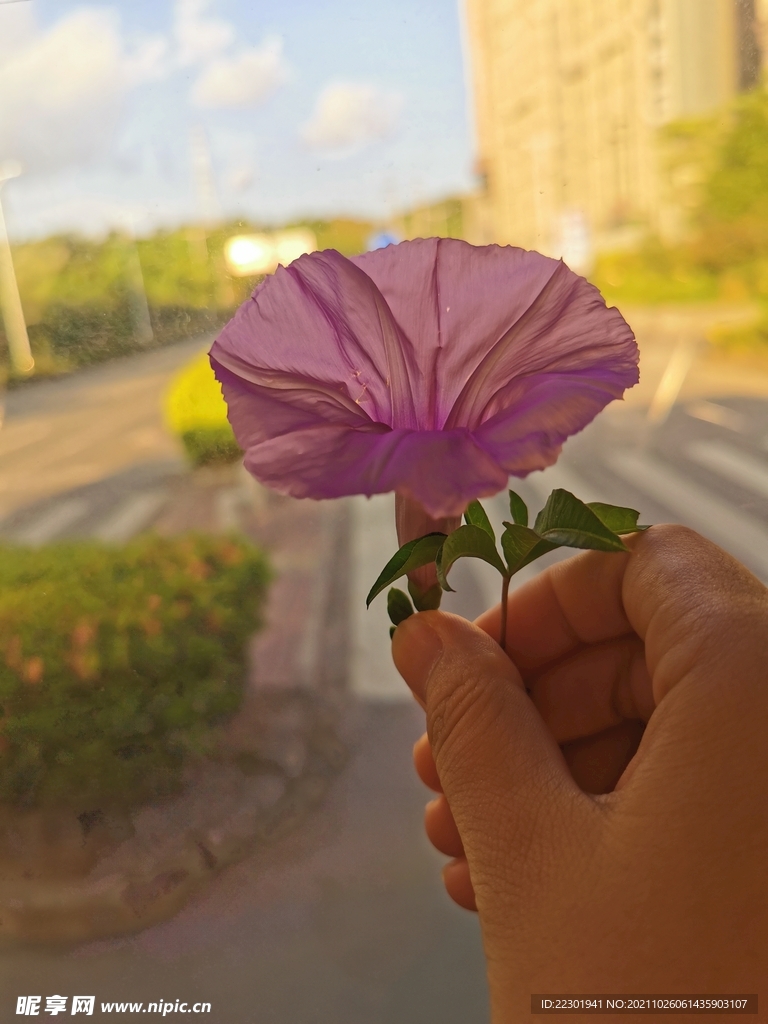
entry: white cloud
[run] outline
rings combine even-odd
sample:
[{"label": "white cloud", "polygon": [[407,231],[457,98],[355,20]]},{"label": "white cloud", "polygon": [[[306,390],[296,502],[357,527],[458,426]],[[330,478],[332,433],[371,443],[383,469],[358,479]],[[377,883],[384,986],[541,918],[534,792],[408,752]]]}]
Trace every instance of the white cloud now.
[{"label": "white cloud", "polygon": [[208,63],[194,87],[192,93],[192,100],[198,107],[207,108],[253,107],[287,79],[288,70],[283,58],[282,45],[280,39],[269,39],[259,47],[252,47],[230,56],[221,57]]},{"label": "white cloud", "polygon": [[[54,173],[69,168],[95,167],[105,159],[119,160],[118,139],[125,149],[125,124],[137,129],[136,121],[126,121],[129,97],[138,86],[195,67],[190,102],[204,108],[251,107],[288,78],[280,39],[268,39],[256,48],[238,42],[234,25],[209,15],[212,0],[173,0],[174,21],[168,33],[137,38],[127,35],[115,7],[77,6],[43,29],[36,21],[32,3],[5,4],[0,0],[0,161],[18,159],[27,175]],[[251,153],[239,153],[231,160],[233,189],[246,190],[254,173],[243,166],[251,162]],[[63,178],[58,178],[56,190],[63,188]],[[26,183],[13,187],[25,191]],[[147,125],[146,111],[141,124]]]},{"label": "white cloud", "polygon": [[229,171],[227,175],[227,184],[230,190],[237,193],[245,192],[253,184],[256,179],[256,171],[252,164],[243,163],[233,167]]},{"label": "white cloud", "polygon": [[167,39],[162,36],[157,35],[143,39],[137,46],[134,52],[123,56],[123,73],[127,84],[131,86],[137,85],[143,82],[165,78],[169,72],[169,47]]},{"label": "white cloud", "polygon": [[117,15],[105,10],[82,8],[63,18],[45,33],[32,32],[26,36],[26,44],[0,62],[0,158],[17,158],[30,170],[49,170],[90,159],[106,151],[114,136],[123,99],[132,86],[162,73],[163,46],[158,38],[146,40],[133,54],[125,49]]},{"label": "white cloud", "polygon": [[206,16],[212,0],[176,0],[174,10],[174,33],[178,49],[178,59],[180,64],[185,65],[193,64],[212,59],[223,52],[235,41],[236,33],[233,25],[225,20]]},{"label": "white cloud", "polygon": [[5,6],[0,11],[0,65],[29,43],[35,35],[35,19],[32,5],[25,3],[18,3]]},{"label": "white cloud", "polygon": [[403,99],[397,94],[384,92],[370,85],[359,83],[339,82],[329,84],[318,97],[312,117],[302,128],[301,135],[307,144],[336,156],[349,155],[369,143],[390,136],[396,130]]},{"label": "white cloud", "polygon": [[174,35],[176,46],[175,60],[178,66],[201,65],[202,69],[189,97],[198,108],[241,108],[255,105],[286,80],[289,72],[283,58],[282,45],[280,39],[268,39],[261,46],[233,49],[237,36],[234,26],[226,20],[210,16],[209,11],[213,0],[174,0]]}]

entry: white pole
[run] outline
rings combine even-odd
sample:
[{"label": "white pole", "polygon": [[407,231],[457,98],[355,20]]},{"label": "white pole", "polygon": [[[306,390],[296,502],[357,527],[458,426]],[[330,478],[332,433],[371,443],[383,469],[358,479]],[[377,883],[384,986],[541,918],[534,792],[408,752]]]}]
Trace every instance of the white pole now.
[{"label": "white pole", "polygon": [[[33,371],[35,363],[32,355],[11,252],[1,201],[0,202],[0,307],[8,345],[11,364],[16,372],[26,375]],[[0,166],[0,189],[9,178],[17,176],[21,169],[15,167],[7,168]]]},{"label": "white pole", "polygon": [[133,222],[131,216],[123,216],[123,222],[124,228],[123,232],[128,247],[127,256],[126,276],[129,287],[128,300],[135,340],[142,346],[148,345],[154,340],[154,336],[143,274]]}]

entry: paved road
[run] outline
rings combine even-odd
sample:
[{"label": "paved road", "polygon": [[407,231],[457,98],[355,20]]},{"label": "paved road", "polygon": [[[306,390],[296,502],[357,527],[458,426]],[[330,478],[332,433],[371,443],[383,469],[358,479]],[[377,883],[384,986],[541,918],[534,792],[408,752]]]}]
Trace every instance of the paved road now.
[{"label": "paved road", "polygon": [[[183,467],[179,445],[164,428],[161,408],[163,395],[174,372],[210,342],[210,338],[196,338],[180,344],[99,366],[61,379],[33,383],[9,392],[0,410],[0,533],[24,542],[39,543],[75,533],[92,533],[101,527],[106,539],[122,540],[129,532],[126,497],[142,492],[160,495],[162,480]],[[147,500],[145,517],[134,514],[138,529],[157,512],[158,496],[151,511]],[[113,538],[109,528],[109,517],[121,513],[127,524],[120,530],[116,524]]]},{"label": "paved road", "polygon": [[[475,919],[450,905],[439,884],[440,858],[428,847],[420,827],[425,795],[410,770],[410,747],[422,728],[422,716],[391,667],[383,598],[365,613],[362,598],[394,546],[391,497],[354,501],[352,596],[354,637],[350,680],[359,700],[350,727],[354,756],[323,807],[298,831],[223,874],[173,920],[130,939],[62,951],[14,950],[0,958],[0,1004],[8,1016],[17,994],[94,994],[99,1001],[210,1000],[215,1024],[455,1024],[487,1019],[480,937]],[[756,396],[754,379],[740,391],[732,380],[721,395],[715,378],[674,408],[666,421],[650,427],[642,403],[616,404],[585,432],[569,442],[557,466],[520,483],[518,489],[535,510],[554,486],[565,486],[586,500],[602,499],[639,508],[645,522],[685,521],[741,557],[764,581],[768,579],[768,391]],[[161,430],[148,396],[154,387],[154,402],[174,362],[168,352],[140,367],[137,363],[91,387],[73,382],[58,387],[11,396],[4,449],[0,439],[0,478],[5,486],[6,533],[28,530],[27,541],[37,543],[78,530],[104,535],[122,507],[126,535],[142,523],[125,512],[127,500],[163,492],[163,473],[171,472],[176,454],[164,439],[141,453],[131,430]],[[453,576],[460,593],[447,606],[471,617],[496,600],[495,575],[464,561]],[[26,485],[9,444],[26,438],[53,475]],[[132,472],[135,485],[111,506],[104,496],[109,481]],[[86,400],[98,403],[108,428],[86,415]],[[502,498],[487,503],[496,522],[507,516]],[[76,476],[80,459],[106,475]],[[60,426],[36,436],[49,417]],[[101,388],[110,382],[112,399],[101,402]],[[73,438],[91,444],[87,460]],[[145,505],[145,523],[158,512]],[[60,454],[49,459],[47,444]]]}]

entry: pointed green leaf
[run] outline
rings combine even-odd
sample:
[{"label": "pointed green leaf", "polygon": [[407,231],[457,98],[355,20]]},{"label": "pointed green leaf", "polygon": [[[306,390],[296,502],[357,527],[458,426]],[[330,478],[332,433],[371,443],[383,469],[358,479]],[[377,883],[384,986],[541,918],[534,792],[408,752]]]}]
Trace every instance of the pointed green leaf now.
[{"label": "pointed green leaf", "polygon": [[389,633],[390,641],[393,638],[396,628],[395,626],[390,626]]},{"label": "pointed green leaf", "polygon": [[510,511],[514,524],[526,527],[528,526],[529,519],[527,506],[523,500],[516,492],[509,490],[509,497]]},{"label": "pointed green leaf", "polygon": [[368,595],[365,603],[368,607],[373,599],[388,586],[407,573],[435,561],[437,554],[446,538],[444,533],[432,533],[420,538],[409,542],[402,546],[390,560],[382,571]]},{"label": "pointed green leaf", "polygon": [[407,595],[402,591],[396,588],[391,588],[387,596],[387,608],[390,621],[396,626],[409,617],[414,614],[414,609]]},{"label": "pointed green leaf", "polygon": [[597,516],[604,525],[618,535],[629,534],[646,530],[651,527],[636,524],[640,513],[633,509],[597,502],[585,503]]},{"label": "pointed green leaf", "polygon": [[453,590],[447,583],[447,573],[457,559],[463,557],[477,557],[494,566],[503,575],[507,575],[507,570],[496,549],[494,542],[482,528],[474,525],[464,525],[449,535],[442,547],[436,560],[437,576],[443,590]]},{"label": "pointed green leaf", "polygon": [[464,519],[468,525],[473,525],[482,529],[495,541],[495,533],[485,510],[479,501],[475,500],[470,503],[465,513]]},{"label": "pointed green leaf", "polygon": [[501,537],[502,550],[507,561],[509,574],[513,575],[526,565],[550,551],[554,549],[557,545],[541,539],[534,531],[524,526],[505,522],[506,528]]},{"label": "pointed green leaf", "polygon": [[434,610],[440,607],[442,596],[442,590],[439,584],[435,584],[426,591],[421,591],[410,579],[408,582],[408,590],[413,600],[414,605],[417,611],[421,611]]},{"label": "pointed green leaf", "polygon": [[600,520],[594,511],[565,489],[556,489],[550,495],[543,509],[538,514],[534,528],[539,536],[555,545],[611,551],[622,551],[627,550],[621,539]]}]

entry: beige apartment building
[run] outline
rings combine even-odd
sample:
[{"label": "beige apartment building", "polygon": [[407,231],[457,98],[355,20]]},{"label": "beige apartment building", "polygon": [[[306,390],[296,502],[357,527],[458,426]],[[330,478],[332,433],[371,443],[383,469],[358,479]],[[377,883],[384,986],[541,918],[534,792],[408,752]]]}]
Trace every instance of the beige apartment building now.
[{"label": "beige apartment building", "polygon": [[672,121],[714,113],[739,91],[752,87],[760,79],[760,38],[767,0],[463,0],[481,194],[468,208],[467,236],[474,242],[496,242],[536,248],[586,267],[592,252],[628,244],[648,225],[668,238],[683,230],[680,214],[665,192],[659,129]]}]

